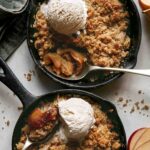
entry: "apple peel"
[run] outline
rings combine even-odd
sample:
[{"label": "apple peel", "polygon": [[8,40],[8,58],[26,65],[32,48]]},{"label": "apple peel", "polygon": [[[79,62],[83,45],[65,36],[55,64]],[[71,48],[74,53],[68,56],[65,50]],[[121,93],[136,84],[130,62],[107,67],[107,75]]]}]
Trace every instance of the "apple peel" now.
[{"label": "apple peel", "polygon": [[137,143],[145,132],[146,132],[147,128],[141,128],[137,130],[130,136],[130,137],[128,141],[128,150],[134,150]]}]

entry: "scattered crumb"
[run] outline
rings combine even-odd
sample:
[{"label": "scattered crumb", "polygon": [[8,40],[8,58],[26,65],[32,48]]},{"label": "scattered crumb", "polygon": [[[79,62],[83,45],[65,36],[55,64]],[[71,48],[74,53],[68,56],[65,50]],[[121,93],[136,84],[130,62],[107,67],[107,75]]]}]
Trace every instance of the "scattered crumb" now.
[{"label": "scattered crumb", "polygon": [[134,106],[133,106],[130,112],[131,113],[133,113],[135,110]]},{"label": "scattered crumb", "polygon": [[2,118],[5,119],[5,116]]},{"label": "scattered crumb", "polygon": [[144,98],[141,102],[141,104],[144,104]]},{"label": "scattered crumb", "polygon": [[[149,111],[150,109],[150,105],[146,104],[145,105],[145,100],[144,99],[140,100],[139,101],[135,100],[137,102],[133,102],[135,101],[131,99],[126,99],[123,97],[119,97],[117,101],[119,106],[122,106],[119,108],[123,107],[124,108],[130,106],[128,107],[132,106],[131,107],[130,113],[137,112],[142,115],[143,115],[142,111]],[[143,94],[142,90],[139,90],[138,92],[139,94]],[[144,115],[148,117],[150,115],[145,114]],[[124,109],[124,113],[127,113],[126,109],[125,111]]]},{"label": "scattered crumb", "polygon": [[30,70],[29,73],[25,74],[24,73],[24,77],[28,80],[26,81],[31,81],[32,79],[33,74],[35,77],[35,71],[34,70]]},{"label": "scattered crumb", "polygon": [[140,90],[139,89],[138,94],[142,94],[142,90]]},{"label": "scattered crumb", "polygon": [[2,127],[2,130],[4,130],[4,127]]},{"label": "scattered crumb", "polygon": [[127,107],[127,103],[126,103],[122,105],[124,106],[122,107]]},{"label": "scattered crumb", "polygon": [[35,71],[33,70],[28,71],[35,76]]},{"label": "scattered crumb", "polygon": [[118,102],[123,102],[123,97],[119,97]]},{"label": "scattered crumb", "polygon": [[7,127],[8,126],[10,125],[10,121],[8,120],[6,123]]},{"label": "scattered crumb", "polygon": [[32,77],[32,75],[33,74],[29,73],[27,75],[27,80],[30,81],[31,81]]},{"label": "scattered crumb", "polygon": [[23,109],[22,105],[21,107],[18,107],[18,110],[23,110]]},{"label": "scattered crumb", "polygon": [[4,110],[0,111],[3,113],[4,113]]},{"label": "scattered crumb", "polygon": [[137,110],[139,110],[140,109],[139,104],[139,102],[137,102],[134,104]]},{"label": "scattered crumb", "polygon": [[148,105],[146,105],[141,109],[144,110],[148,111],[150,108]]}]

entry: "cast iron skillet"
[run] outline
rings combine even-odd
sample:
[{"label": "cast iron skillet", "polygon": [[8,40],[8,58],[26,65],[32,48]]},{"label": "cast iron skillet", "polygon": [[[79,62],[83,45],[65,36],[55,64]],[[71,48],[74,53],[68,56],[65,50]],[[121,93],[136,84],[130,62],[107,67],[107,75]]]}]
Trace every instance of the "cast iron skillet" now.
[{"label": "cast iron skillet", "polygon": [[119,135],[120,140],[123,145],[121,149],[120,147],[120,150],[126,150],[126,135],[121,121],[117,113],[117,111],[114,105],[111,103],[105,100],[104,100],[100,97],[95,95],[88,92],[83,91],[75,89],[67,89],[55,91],[41,96],[35,97],[27,91],[15,76],[5,62],[0,58],[0,66],[3,69],[4,73],[0,73],[0,81],[2,82],[14,92],[20,99],[24,107],[24,111],[23,112],[19,118],[16,124],[13,135],[12,142],[12,150],[13,150],[17,149],[15,147],[16,144],[19,140],[21,133],[21,129],[25,124],[26,119],[31,111],[36,107],[38,106],[40,102],[47,101],[53,101],[53,100],[58,94],[61,95],[71,94],[74,95],[74,94],[82,96],[86,96],[90,98],[101,105],[103,111],[107,114],[109,118],[112,122],[114,126],[114,129]]},{"label": "cast iron skillet", "polygon": [[[41,3],[45,0],[36,0],[32,0],[32,6],[29,13],[28,23],[27,40],[29,49],[32,57],[37,66],[39,67],[41,71],[45,73],[47,76],[60,83],[67,86],[75,88],[79,88],[86,89],[93,88],[104,85],[118,78],[123,74],[121,73],[117,73],[106,76],[102,75],[102,72],[94,72],[91,74],[86,78],[80,81],[67,81],[59,78],[54,75],[45,69],[40,63],[40,59],[37,51],[34,46],[34,39],[33,35],[35,31],[32,26],[34,22],[34,17],[39,7],[39,3],[37,2],[41,2]],[[136,64],[137,60],[137,56],[139,49],[139,48],[141,41],[141,23],[139,14],[136,6],[133,0],[119,0],[121,1],[124,3],[125,3],[126,8],[129,12],[130,16],[130,24],[127,32],[129,36],[130,34],[131,40],[130,54],[128,57],[125,61],[125,63],[123,64],[125,68],[134,68]]]}]

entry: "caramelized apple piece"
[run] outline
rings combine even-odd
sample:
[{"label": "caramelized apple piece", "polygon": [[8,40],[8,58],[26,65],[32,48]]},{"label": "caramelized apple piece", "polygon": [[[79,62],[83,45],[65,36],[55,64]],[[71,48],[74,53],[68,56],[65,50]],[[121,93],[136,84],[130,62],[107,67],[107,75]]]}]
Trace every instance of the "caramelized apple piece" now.
[{"label": "caramelized apple piece", "polygon": [[56,121],[58,116],[58,112],[57,108],[53,107],[54,108],[51,108],[45,112],[43,112],[38,108],[35,109],[30,115],[28,119],[28,123],[31,128],[33,129],[37,129],[41,128],[47,123],[51,121]]},{"label": "caramelized apple piece", "polygon": [[58,111],[57,108],[51,108],[51,109],[45,112],[44,115],[44,122],[54,121],[57,120],[58,115]]},{"label": "caramelized apple piece", "polygon": [[74,71],[74,67],[72,63],[62,58],[62,66],[61,70],[64,75],[67,76],[71,76],[72,75]]},{"label": "caramelized apple piece", "polygon": [[45,64],[48,65],[52,64],[52,69],[55,73],[59,75],[62,74],[66,76],[71,76],[73,73],[74,67],[72,63],[66,60],[59,55],[55,53],[47,53],[49,54],[45,55],[44,60]]},{"label": "caramelized apple piece", "polygon": [[54,53],[48,53],[48,54],[44,56],[44,61],[46,65],[48,65],[53,64],[56,68],[60,68],[62,63],[61,60],[62,59],[58,54]]},{"label": "caramelized apple piece", "polygon": [[85,57],[80,53],[70,48],[67,49],[61,50],[59,50],[57,51],[59,55],[63,56],[64,55],[69,54],[72,59],[76,62],[77,66],[75,69],[75,73],[76,75],[80,74],[83,69],[85,60]]},{"label": "caramelized apple piece", "polygon": [[43,127],[44,124],[43,119],[43,115],[42,111],[38,108],[36,108],[30,115],[28,119],[28,123],[31,128],[37,129]]},{"label": "caramelized apple piece", "polygon": [[76,75],[80,74],[82,72],[84,65],[85,59],[83,55],[76,51],[72,50],[71,49],[71,53],[70,53],[73,59],[77,62]]}]

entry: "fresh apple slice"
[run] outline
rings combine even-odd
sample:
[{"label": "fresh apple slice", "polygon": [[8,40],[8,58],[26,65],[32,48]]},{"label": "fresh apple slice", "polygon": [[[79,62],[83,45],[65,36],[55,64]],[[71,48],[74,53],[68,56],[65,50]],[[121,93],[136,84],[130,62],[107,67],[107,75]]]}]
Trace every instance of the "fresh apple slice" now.
[{"label": "fresh apple slice", "polygon": [[150,8],[150,0],[139,0],[140,5],[143,10],[148,9]]},{"label": "fresh apple slice", "polygon": [[137,148],[136,150],[150,150],[150,140],[148,141]]},{"label": "fresh apple slice", "polygon": [[[138,141],[137,142],[134,148],[136,150],[137,150],[138,146],[139,147],[145,143],[149,141],[150,141],[150,128],[148,128],[142,135]],[[149,149],[150,150],[150,146]],[[145,150],[144,148],[143,150]]]},{"label": "fresh apple slice", "polygon": [[130,137],[128,141],[128,150],[134,150],[134,148],[137,143],[137,142],[145,132],[146,130],[146,128],[141,128],[137,130],[136,130]]},{"label": "fresh apple slice", "polygon": [[139,0],[139,3],[143,11],[147,10],[146,13],[150,15],[150,0]]}]

